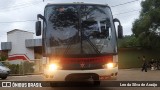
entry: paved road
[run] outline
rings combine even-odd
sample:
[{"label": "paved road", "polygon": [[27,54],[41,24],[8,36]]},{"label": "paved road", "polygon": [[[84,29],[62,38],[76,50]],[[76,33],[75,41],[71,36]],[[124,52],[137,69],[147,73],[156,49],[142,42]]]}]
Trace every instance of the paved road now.
[{"label": "paved road", "polygon": [[[155,71],[141,72],[140,70],[136,69],[122,69],[124,70],[119,70],[119,74],[117,82],[118,81],[160,81],[160,70]],[[77,87],[53,87],[55,88],[49,87],[44,87],[42,88],[0,88],[0,90],[29,90],[27,89],[32,90],[54,90],[52,89],[57,90],[83,90],[81,89],[86,90],[160,90],[160,88],[158,87],[148,87],[150,88],[144,87],[116,87],[91,87],[89,88],[85,87],[81,88]],[[0,80],[1,81],[42,81],[44,80],[42,76],[43,75],[29,75],[25,76],[10,76],[6,79],[8,80]],[[104,82],[101,84],[105,84]]]}]

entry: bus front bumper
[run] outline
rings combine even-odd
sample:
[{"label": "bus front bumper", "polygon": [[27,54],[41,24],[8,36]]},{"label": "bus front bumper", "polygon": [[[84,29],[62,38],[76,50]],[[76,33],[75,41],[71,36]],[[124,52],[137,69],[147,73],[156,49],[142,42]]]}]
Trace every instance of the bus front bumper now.
[{"label": "bus front bumper", "polygon": [[116,68],[108,69],[104,69],[88,70],[57,70],[53,72],[45,71],[44,73],[44,77],[46,81],[65,81],[69,78],[72,79],[80,80],[85,79],[89,78],[87,79],[94,77],[95,75],[98,79],[99,80],[101,81],[106,80],[115,80],[117,78],[118,72],[118,67],[114,67]]}]

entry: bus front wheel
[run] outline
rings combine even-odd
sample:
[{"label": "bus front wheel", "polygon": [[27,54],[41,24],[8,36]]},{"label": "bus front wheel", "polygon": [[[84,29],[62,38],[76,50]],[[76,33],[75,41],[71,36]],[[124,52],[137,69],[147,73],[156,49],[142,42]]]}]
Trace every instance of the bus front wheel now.
[{"label": "bus front wheel", "polygon": [[101,82],[99,80],[97,81],[98,80],[94,81],[94,86],[100,86]]}]

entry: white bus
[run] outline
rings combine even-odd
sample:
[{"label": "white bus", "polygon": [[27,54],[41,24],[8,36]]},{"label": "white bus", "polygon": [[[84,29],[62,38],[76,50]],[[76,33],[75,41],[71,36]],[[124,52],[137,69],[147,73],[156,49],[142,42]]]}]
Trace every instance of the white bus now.
[{"label": "white bus", "polygon": [[[36,36],[40,36],[42,31],[43,55],[49,59],[49,63],[47,68],[44,73],[45,79],[53,81],[72,81],[81,80],[92,79],[95,85],[100,85],[100,81],[112,79],[116,79],[118,72],[118,64],[117,41],[117,36],[122,39],[123,35],[122,28],[120,21],[117,19],[113,19],[112,13],[110,7],[105,4],[88,3],[80,2],[72,3],[59,3],[49,4],[45,6],[44,13],[44,17],[40,14],[37,15],[38,20],[36,23]],[[118,22],[118,31],[116,34],[115,22]],[[43,21],[43,30],[41,30],[41,22],[39,19],[40,17]]]}]

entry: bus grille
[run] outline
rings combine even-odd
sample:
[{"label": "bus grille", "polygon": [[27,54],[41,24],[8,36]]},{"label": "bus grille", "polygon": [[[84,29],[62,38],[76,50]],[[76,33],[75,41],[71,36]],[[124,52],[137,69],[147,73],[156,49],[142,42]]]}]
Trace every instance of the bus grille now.
[{"label": "bus grille", "polygon": [[65,58],[61,59],[61,62],[63,70],[89,70],[98,69],[102,69],[103,67],[102,66],[107,63],[112,62],[113,62],[113,57],[111,56],[104,56],[106,57],[102,56],[104,57],[96,57],[92,58],[94,57],[90,58]]}]

